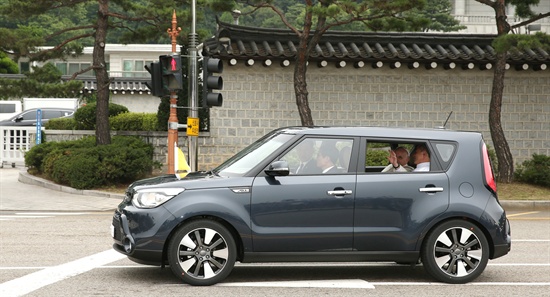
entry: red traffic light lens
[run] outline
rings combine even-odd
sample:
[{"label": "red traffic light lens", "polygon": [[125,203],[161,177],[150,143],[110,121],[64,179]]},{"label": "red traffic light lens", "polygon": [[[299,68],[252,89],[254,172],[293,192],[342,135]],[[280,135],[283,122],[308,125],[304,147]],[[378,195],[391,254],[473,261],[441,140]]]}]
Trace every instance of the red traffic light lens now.
[{"label": "red traffic light lens", "polygon": [[173,71],[177,71],[177,61],[173,58],[172,58],[170,63],[171,65],[171,70]]}]

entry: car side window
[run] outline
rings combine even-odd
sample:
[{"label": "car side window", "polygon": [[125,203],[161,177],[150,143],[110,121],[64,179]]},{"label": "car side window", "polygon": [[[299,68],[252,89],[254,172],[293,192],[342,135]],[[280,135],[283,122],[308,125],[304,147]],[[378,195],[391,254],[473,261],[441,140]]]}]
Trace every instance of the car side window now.
[{"label": "car side window", "polygon": [[36,111],[32,112],[31,110],[30,112],[28,112],[22,115],[22,120],[36,120]]},{"label": "car side window", "polygon": [[365,172],[370,173],[393,173],[426,172],[431,170],[431,153],[429,147],[426,142],[407,141],[403,140],[387,141],[381,141],[377,140],[369,141],[367,139],[365,162]]},{"label": "car side window", "polygon": [[289,164],[290,174],[295,175],[330,174],[338,174],[347,173],[349,168],[353,143],[353,139],[327,138],[315,138],[312,137],[304,139],[279,159],[285,161]]}]

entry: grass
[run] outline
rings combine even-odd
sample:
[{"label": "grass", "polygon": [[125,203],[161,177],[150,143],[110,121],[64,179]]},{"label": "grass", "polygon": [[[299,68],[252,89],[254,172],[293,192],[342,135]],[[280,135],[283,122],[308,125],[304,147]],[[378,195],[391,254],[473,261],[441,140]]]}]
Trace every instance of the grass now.
[{"label": "grass", "polygon": [[502,183],[497,183],[497,191],[499,199],[504,200],[550,200],[550,188],[543,187],[524,183],[515,182],[510,184]]}]

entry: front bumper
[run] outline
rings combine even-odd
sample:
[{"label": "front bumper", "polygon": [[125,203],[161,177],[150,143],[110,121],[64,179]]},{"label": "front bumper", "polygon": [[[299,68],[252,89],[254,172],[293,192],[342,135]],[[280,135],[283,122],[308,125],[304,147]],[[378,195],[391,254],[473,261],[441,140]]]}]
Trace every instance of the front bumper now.
[{"label": "front bumper", "polygon": [[177,225],[173,216],[167,210],[162,207],[151,209],[137,209],[132,206],[128,206],[132,211],[124,209],[116,210],[113,216],[111,228],[111,234],[114,241],[113,248],[122,254],[127,255],[129,259],[140,264],[155,265],[162,265],[164,248],[171,231]]}]

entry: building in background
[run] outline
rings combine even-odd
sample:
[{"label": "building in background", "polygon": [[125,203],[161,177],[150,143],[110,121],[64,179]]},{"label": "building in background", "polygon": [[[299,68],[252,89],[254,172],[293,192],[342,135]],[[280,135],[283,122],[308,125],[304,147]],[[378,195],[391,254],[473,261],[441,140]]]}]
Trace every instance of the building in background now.
[{"label": "building in background", "polygon": [[[451,0],[453,8],[452,14],[456,19],[460,21],[461,25],[467,26],[467,29],[461,31],[458,33],[492,34],[496,34],[497,32],[494,10],[490,7],[473,0]],[[519,34],[531,34],[537,31],[546,32],[544,33],[550,34],[550,19],[548,17],[521,28],[514,33]],[[532,8],[535,13],[546,13],[550,11],[550,1],[546,0],[541,0],[538,6]],[[515,16],[515,10],[514,6],[509,6],[507,10],[508,22],[513,25],[523,21]]]}]

